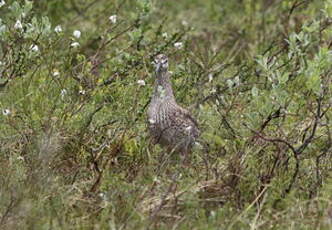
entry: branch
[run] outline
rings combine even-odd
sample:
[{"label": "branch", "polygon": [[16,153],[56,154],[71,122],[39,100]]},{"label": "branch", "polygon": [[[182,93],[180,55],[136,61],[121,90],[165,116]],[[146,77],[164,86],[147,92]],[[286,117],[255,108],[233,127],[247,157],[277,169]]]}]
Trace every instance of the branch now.
[{"label": "branch", "polygon": [[304,140],[303,144],[296,149],[296,155],[300,155],[312,141],[316,133],[316,132],[321,115],[321,105],[322,97],[321,97],[317,99],[318,106],[317,104],[317,110],[315,116],[314,123],[310,136],[308,138]]},{"label": "branch", "polygon": [[280,138],[269,138],[262,135],[258,132],[252,129],[245,124],[244,124],[247,128],[260,138],[266,141],[276,143],[282,143],[289,147],[292,151],[296,156],[297,152],[294,146],[287,141]]}]

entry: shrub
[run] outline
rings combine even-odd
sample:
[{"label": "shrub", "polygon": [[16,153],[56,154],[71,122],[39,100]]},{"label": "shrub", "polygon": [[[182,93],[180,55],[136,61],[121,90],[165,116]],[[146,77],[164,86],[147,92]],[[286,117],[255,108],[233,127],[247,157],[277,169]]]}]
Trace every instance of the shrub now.
[{"label": "shrub", "polygon": [[[15,1],[11,3],[0,0],[0,163],[0,225],[2,229],[105,229],[112,228],[135,229],[190,229],[283,229],[287,228],[306,229],[329,229],[331,225],[331,96],[332,36],[331,29],[332,1],[195,1],[152,1],[146,0],[128,1]],[[154,76],[151,60],[160,52],[170,55],[173,85],[178,103],[187,105],[199,120],[202,134],[199,145],[193,153],[190,168],[173,162],[164,150],[150,143],[145,124],[145,109],[149,102]]]}]

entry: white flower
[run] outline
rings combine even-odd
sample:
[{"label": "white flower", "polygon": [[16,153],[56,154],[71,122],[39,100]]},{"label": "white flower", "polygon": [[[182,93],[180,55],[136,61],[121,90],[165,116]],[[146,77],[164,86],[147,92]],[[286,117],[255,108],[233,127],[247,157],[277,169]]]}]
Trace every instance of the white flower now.
[{"label": "white flower", "polygon": [[0,0],[0,8],[4,5],[6,4],[4,0]]},{"label": "white flower", "polygon": [[183,47],[183,43],[181,42],[176,42],[175,44],[174,42],[174,47],[178,49],[181,49]]},{"label": "white flower", "polygon": [[210,92],[212,93],[216,93],[217,92],[216,88],[212,88]]},{"label": "white flower", "polygon": [[230,79],[229,78],[226,82],[226,83],[229,88],[233,88],[234,86],[234,82]]},{"label": "white flower", "polygon": [[61,33],[62,32],[62,28],[61,25],[57,25],[54,29],[55,32],[57,33]]},{"label": "white flower", "polygon": [[64,99],[64,97],[67,93],[67,90],[66,89],[62,89],[60,93],[62,99]]},{"label": "white flower", "polygon": [[162,33],[162,37],[165,38],[169,37],[168,36],[167,32],[163,32],[165,33]]},{"label": "white flower", "polygon": [[54,77],[58,77],[60,75],[59,71],[54,71],[53,74]]},{"label": "white flower", "polygon": [[6,116],[10,115],[11,113],[12,112],[8,109],[4,109],[2,112],[3,115]]},{"label": "white flower", "polygon": [[6,28],[6,25],[1,25],[0,28],[0,36],[1,34],[1,33],[5,32]]},{"label": "white flower", "polygon": [[24,161],[24,157],[22,156],[18,156],[17,159],[18,160]]},{"label": "white flower", "polygon": [[160,179],[159,181],[158,177],[154,177],[153,180],[154,182],[159,183],[160,183]]},{"label": "white flower", "polygon": [[188,22],[184,20],[181,21],[183,22],[181,22],[183,26],[188,26]]},{"label": "white flower", "polygon": [[139,80],[138,79],[137,84],[141,86],[145,86],[145,81],[143,80]]},{"label": "white flower", "polygon": [[79,90],[79,94],[81,95],[85,95],[86,91],[84,90]]},{"label": "white flower", "polygon": [[73,42],[73,44],[72,42],[70,46],[74,48],[79,47],[81,45],[77,42]]},{"label": "white flower", "polygon": [[111,23],[115,24],[117,21],[117,15],[111,15],[109,18],[109,19],[111,22]]},{"label": "white flower", "polygon": [[34,44],[30,46],[30,49],[35,52],[38,52],[39,51],[39,47],[36,45]]},{"label": "white flower", "polygon": [[23,28],[22,24],[20,20],[17,20],[14,26],[15,29],[19,30],[23,29]]},{"label": "white flower", "polygon": [[30,23],[25,24],[27,25],[29,31],[31,32],[35,31],[35,27]]},{"label": "white flower", "polygon": [[100,198],[105,199],[106,196],[105,193],[101,192],[98,194]]},{"label": "white flower", "polygon": [[73,33],[74,37],[79,38],[80,38],[81,34],[82,33],[78,30],[75,30]]},{"label": "white flower", "polygon": [[213,79],[213,75],[214,74],[210,73],[208,75],[209,82],[211,82]]},{"label": "white flower", "polygon": [[216,216],[216,212],[214,211],[210,211],[210,213],[211,217],[215,218]]}]

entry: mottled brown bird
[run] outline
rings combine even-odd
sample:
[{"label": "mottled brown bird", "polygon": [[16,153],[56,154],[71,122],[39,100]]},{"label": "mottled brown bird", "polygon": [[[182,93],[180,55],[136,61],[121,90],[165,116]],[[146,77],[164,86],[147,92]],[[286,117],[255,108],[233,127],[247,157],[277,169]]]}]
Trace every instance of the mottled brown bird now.
[{"label": "mottled brown bird", "polygon": [[170,79],[171,75],[168,71],[168,57],[162,54],[156,56],[154,63],[155,65],[155,75],[156,77],[153,94],[149,105],[147,114],[148,118],[148,123],[150,134],[155,144],[157,143],[168,148],[168,150],[178,152],[183,156],[185,161],[186,161],[193,145],[200,134],[196,120],[192,117],[188,111],[177,104],[174,96]]}]

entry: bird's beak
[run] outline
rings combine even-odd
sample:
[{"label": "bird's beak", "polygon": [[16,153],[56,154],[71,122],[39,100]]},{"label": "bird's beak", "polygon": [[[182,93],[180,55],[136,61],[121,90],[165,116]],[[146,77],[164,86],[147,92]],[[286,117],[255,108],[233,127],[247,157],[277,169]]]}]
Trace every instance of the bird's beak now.
[{"label": "bird's beak", "polygon": [[156,64],[156,72],[159,72],[161,67],[161,63],[157,63],[159,64]]},{"label": "bird's beak", "polygon": [[158,63],[154,61],[153,63],[154,63],[155,68],[156,72],[159,72],[161,65],[161,63]]}]

